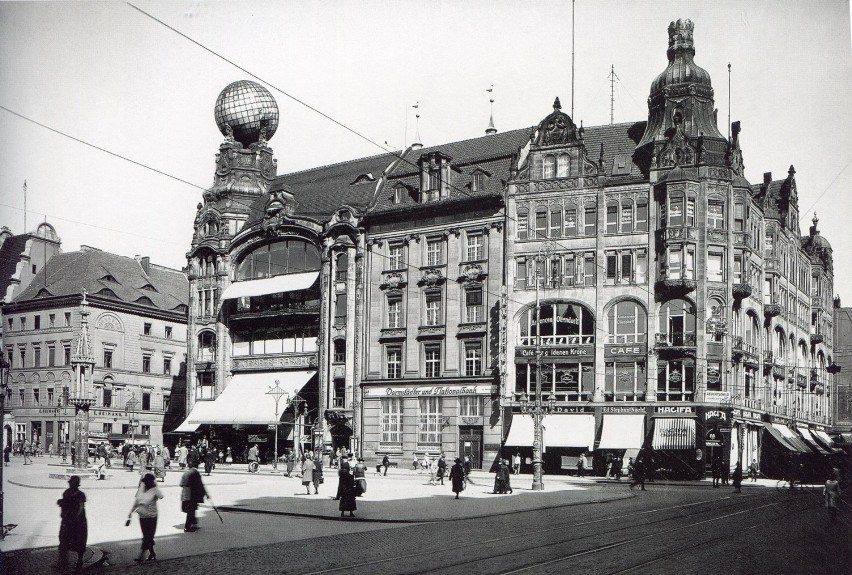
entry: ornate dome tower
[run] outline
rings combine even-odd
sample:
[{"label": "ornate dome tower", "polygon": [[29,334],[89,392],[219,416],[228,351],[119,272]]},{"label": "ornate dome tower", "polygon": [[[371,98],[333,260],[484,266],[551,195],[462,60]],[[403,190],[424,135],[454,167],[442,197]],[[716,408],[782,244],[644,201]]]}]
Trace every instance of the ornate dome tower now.
[{"label": "ornate dome tower", "polygon": [[252,81],[241,80],[229,84],[218,96],[214,110],[215,119],[220,132],[227,138],[232,138],[247,148],[254,143],[271,139],[278,127],[279,113],[276,101],[266,88]]},{"label": "ornate dome tower", "polygon": [[669,44],[667,54],[669,62],[667,68],[652,83],[648,101],[649,115],[645,132],[637,148],[637,154],[654,167],[688,166],[702,164],[725,165],[726,139],[717,129],[712,86],[709,73],[694,62],[693,23],[690,19],[679,19],[668,26]]}]

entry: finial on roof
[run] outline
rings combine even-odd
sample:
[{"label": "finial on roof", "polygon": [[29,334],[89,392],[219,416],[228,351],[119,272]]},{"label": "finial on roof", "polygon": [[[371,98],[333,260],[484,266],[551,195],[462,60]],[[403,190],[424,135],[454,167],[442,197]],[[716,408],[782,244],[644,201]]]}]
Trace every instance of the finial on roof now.
[{"label": "finial on roof", "polygon": [[420,115],[418,112],[416,115],[416,130],[414,140],[411,145],[412,150],[422,149],[423,145],[421,141],[421,137],[419,131],[419,121]]},{"label": "finial on roof", "polygon": [[493,94],[493,85],[486,91],[493,95],[489,98],[490,106],[490,118],[488,126],[485,131],[487,135],[489,135],[497,133],[497,130],[494,124],[493,117],[493,105],[494,101]]},{"label": "finial on roof", "polygon": [[561,105],[559,97],[557,96],[555,99],[553,106],[554,110],[561,110]]},{"label": "finial on roof", "polygon": [[817,216],[816,210],[815,212],[814,210],[814,215],[812,220],[815,232],[817,229],[817,227],[819,219]]},{"label": "finial on roof", "polygon": [[788,175],[791,179],[795,175],[796,171],[793,165],[791,164],[789,169],[788,171]]}]

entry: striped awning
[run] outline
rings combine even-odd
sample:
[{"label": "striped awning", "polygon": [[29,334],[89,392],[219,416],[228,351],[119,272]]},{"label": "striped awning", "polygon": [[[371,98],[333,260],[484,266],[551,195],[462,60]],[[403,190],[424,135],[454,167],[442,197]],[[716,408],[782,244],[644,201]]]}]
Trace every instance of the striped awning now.
[{"label": "striped awning", "polygon": [[[780,424],[764,423],[764,427],[770,434],[780,445],[793,452],[806,453],[812,453],[801,441],[798,443],[802,445],[796,445],[786,440],[785,435],[779,430]],[[786,432],[791,433],[788,428]]]},{"label": "striped awning", "polygon": [[814,437],[809,429],[805,427],[801,426],[797,426],[797,429],[806,443],[813,449],[819,453],[827,455],[830,453],[825,449],[824,449]]},{"label": "striped awning", "polygon": [[794,433],[790,428],[783,424],[773,424],[783,436],[785,440],[795,447],[799,451],[803,453],[813,453],[814,451],[801,438],[801,437]]},{"label": "striped awning", "polygon": [[696,444],[696,429],[695,420],[690,418],[654,418],[654,432],[652,442],[652,449],[657,450],[694,449]]}]

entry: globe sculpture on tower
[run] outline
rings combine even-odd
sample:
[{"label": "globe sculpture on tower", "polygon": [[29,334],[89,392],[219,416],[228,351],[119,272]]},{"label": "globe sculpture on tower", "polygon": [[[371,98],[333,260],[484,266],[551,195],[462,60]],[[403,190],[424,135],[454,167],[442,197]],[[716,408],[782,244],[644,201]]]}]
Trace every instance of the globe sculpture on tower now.
[{"label": "globe sculpture on tower", "polygon": [[[221,92],[216,101],[214,113],[217,125],[222,134],[228,138],[231,134],[234,139],[246,147],[263,139],[268,140],[272,137],[278,127],[279,113],[276,101],[268,90],[256,82],[241,80],[230,84]],[[262,128],[266,128],[265,134],[261,133]]]}]

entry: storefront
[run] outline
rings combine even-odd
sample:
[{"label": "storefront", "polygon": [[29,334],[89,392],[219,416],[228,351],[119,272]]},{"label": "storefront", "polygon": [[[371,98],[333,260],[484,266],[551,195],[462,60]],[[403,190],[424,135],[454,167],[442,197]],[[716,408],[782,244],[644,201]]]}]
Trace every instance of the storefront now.
[{"label": "storefront", "polygon": [[665,478],[695,479],[703,476],[704,460],[703,437],[700,446],[697,440],[697,415],[695,406],[654,406],[651,422],[653,427],[651,445],[655,476]]},{"label": "storefront", "polygon": [[[704,438],[703,452],[704,474],[711,474],[714,463],[718,458],[722,469],[730,469],[732,460],[731,456],[732,444],[732,409],[728,407],[718,407],[698,406],[698,420],[700,424],[699,436]],[[714,396],[711,400],[718,399]],[[697,448],[703,448],[700,444]],[[734,457],[733,462],[737,461]]]},{"label": "storefront", "polygon": [[473,468],[489,469],[500,452],[502,427],[498,402],[493,401],[497,394],[496,386],[489,384],[448,383],[439,385],[365,385],[362,389],[363,441],[362,455],[369,465],[379,461],[386,455],[399,466],[409,466],[415,455],[419,458],[427,454],[436,458],[443,452],[449,464],[456,457],[469,456]]}]

